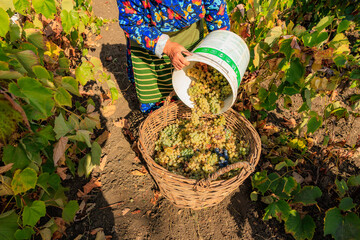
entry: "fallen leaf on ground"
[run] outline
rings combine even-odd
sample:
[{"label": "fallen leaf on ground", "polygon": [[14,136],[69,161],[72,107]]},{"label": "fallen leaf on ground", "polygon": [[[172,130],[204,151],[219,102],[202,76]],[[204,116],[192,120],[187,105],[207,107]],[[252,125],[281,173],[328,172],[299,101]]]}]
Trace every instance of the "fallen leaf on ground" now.
[{"label": "fallen leaf on ground", "polygon": [[138,209],[131,212],[133,214],[138,214],[142,212],[140,211],[142,210]]},{"label": "fallen leaf on ground", "polygon": [[4,166],[0,167],[0,174],[1,174],[10,170],[12,167],[14,163],[10,163]]},{"label": "fallen leaf on ground", "polygon": [[117,127],[122,128],[129,129],[130,125],[128,120],[124,118],[122,119],[121,119],[118,121],[114,122],[114,125]]},{"label": "fallen leaf on ground", "polygon": [[101,227],[94,229],[90,232],[91,235],[95,235],[96,234],[100,231],[103,231],[103,228],[99,228]]},{"label": "fallen leaf on ground", "polygon": [[105,235],[106,240],[112,239],[112,236],[111,235],[107,235],[106,237]]},{"label": "fallen leaf on ground", "polygon": [[90,103],[87,107],[87,113],[90,113],[94,111],[95,109],[95,107],[91,104]]},{"label": "fallen leaf on ground", "polygon": [[292,174],[295,180],[298,184],[300,184],[304,182],[304,178],[299,174],[297,172],[293,172],[293,174]]},{"label": "fallen leaf on ground", "polygon": [[58,161],[62,159],[65,160],[65,155],[64,155],[67,148],[68,138],[66,137],[61,137],[57,143],[56,143],[54,147],[53,156],[54,166],[58,166],[64,164],[64,162],[62,161]]},{"label": "fallen leaf on ground", "polygon": [[73,240],[80,240],[83,236],[84,235],[80,234]]},{"label": "fallen leaf on ground", "polygon": [[123,216],[127,214],[130,210],[130,208],[126,208],[122,210],[122,214]]},{"label": "fallen leaf on ground", "polygon": [[96,142],[97,141],[99,145],[102,145],[110,136],[110,132],[106,130],[97,138]]},{"label": "fallen leaf on ground", "polygon": [[288,119],[284,118],[284,120],[286,121],[282,122],[282,124],[291,129],[295,128],[296,126],[296,120],[294,118]]},{"label": "fallen leaf on ground", "polygon": [[106,240],[105,233],[102,231],[101,231],[97,232],[97,234],[95,240]]},{"label": "fallen leaf on ground", "polygon": [[107,160],[107,155],[106,155],[101,159],[100,166],[99,167],[101,171],[103,171],[105,167]]},{"label": "fallen leaf on ground", "polygon": [[101,39],[102,39],[102,35],[98,35],[95,39],[95,41],[97,41]]},{"label": "fallen leaf on ground", "polygon": [[333,102],[338,94],[338,91],[336,90],[334,90],[331,95],[330,100],[329,98],[330,102]]},{"label": "fallen leaf on ground", "polygon": [[101,182],[98,180],[100,179],[92,178],[88,183],[83,186],[83,191],[79,190],[78,191],[77,195],[78,197],[82,197],[86,195],[91,192],[92,189],[94,188],[101,187]]},{"label": "fallen leaf on ground", "polygon": [[139,170],[134,170],[130,173],[133,175],[138,176],[142,176],[147,174],[148,173],[145,167],[143,165],[142,168]]},{"label": "fallen leaf on ground", "polygon": [[54,218],[54,220],[56,224],[58,227],[58,231],[61,233],[65,233],[66,229],[66,224],[64,220],[62,218],[58,217],[56,218]]},{"label": "fallen leaf on ground", "polygon": [[105,106],[102,111],[101,111],[104,117],[109,117],[113,115],[116,111],[116,106],[114,105],[107,105],[109,106]]},{"label": "fallen leaf on ground", "polygon": [[279,132],[279,128],[273,125],[265,125],[263,128],[264,133],[268,136],[270,136],[274,134],[275,133]]},{"label": "fallen leaf on ground", "polygon": [[60,177],[63,181],[64,180],[67,178],[66,170],[67,172],[68,167],[57,167],[56,172]]},{"label": "fallen leaf on ground", "polygon": [[160,192],[155,190],[154,192],[154,196],[150,201],[153,205],[157,205],[156,204],[158,200],[161,195],[161,193]]}]

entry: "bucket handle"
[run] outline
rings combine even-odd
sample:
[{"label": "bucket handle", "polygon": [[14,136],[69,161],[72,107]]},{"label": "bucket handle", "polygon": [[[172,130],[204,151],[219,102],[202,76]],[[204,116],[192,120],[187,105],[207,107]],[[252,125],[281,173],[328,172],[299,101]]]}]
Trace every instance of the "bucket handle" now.
[{"label": "bucket handle", "polygon": [[226,69],[220,64],[219,64],[212,59],[204,55],[197,53],[187,51],[183,51],[180,53],[185,54],[185,53],[189,54],[199,56],[207,59],[213,62],[219,66],[219,68],[220,66],[225,73],[226,71],[226,74],[229,74],[229,71]]},{"label": "bucket handle", "polygon": [[194,185],[194,190],[196,191],[201,189],[199,188],[207,188],[209,187],[211,182],[215,180],[222,175],[234,169],[239,168],[243,168],[249,175],[252,171],[253,173],[254,168],[250,163],[246,161],[241,161],[243,162],[237,162],[233,164],[227,166],[220,169],[214,173],[210,174],[210,175],[208,178],[204,179],[202,179],[199,181]]}]

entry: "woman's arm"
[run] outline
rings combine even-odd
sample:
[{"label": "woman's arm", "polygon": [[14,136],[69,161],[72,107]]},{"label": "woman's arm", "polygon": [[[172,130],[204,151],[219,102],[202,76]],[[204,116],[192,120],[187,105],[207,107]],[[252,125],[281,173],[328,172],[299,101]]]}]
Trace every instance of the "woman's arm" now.
[{"label": "woman's arm", "polygon": [[212,31],[222,29],[226,30],[230,30],[230,24],[229,17],[227,11],[227,5],[225,0],[204,0],[204,4],[206,12],[205,14],[205,18],[208,30],[211,32]]}]

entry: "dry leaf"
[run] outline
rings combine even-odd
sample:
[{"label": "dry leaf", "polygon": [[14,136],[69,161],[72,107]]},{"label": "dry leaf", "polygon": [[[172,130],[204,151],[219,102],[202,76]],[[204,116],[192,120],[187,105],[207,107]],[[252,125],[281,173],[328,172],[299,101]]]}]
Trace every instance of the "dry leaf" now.
[{"label": "dry leaf", "polygon": [[131,212],[133,214],[137,214],[141,213],[141,210],[138,209]]},{"label": "dry leaf", "polygon": [[60,163],[59,165],[58,163],[60,159],[64,157],[65,152],[67,148],[68,138],[66,137],[61,137],[57,143],[56,143],[54,147],[53,156],[54,166],[58,166],[62,164]]},{"label": "dry leaf", "polygon": [[130,210],[130,208],[124,208],[126,209],[122,210],[122,214],[123,216],[127,214]]},{"label": "dry leaf", "polygon": [[91,104],[90,103],[87,107],[87,113],[90,113],[94,111],[95,109],[95,107]]},{"label": "dry leaf", "polygon": [[102,145],[110,136],[110,132],[106,130],[97,138],[96,142],[97,141],[99,145]]},{"label": "dry leaf", "polygon": [[105,233],[102,231],[101,231],[97,232],[97,234],[95,240],[106,240]]},{"label": "dry leaf", "polygon": [[104,117],[108,117],[112,116],[115,112],[116,110],[116,106],[114,105],[108,105],[110,106],[106,106],[101,110],[103,111],[101,111]]},{"label": "dry leaf", "polygon": [[81,240],[83,236],[84,235],[80,234],[73,240]]},{"label": "dry leaf", "polygon": [[139,157],[135,157],[134,160],[135,163],[141,163],[141,159],[140,161]]},{"label": "dry leaf", "polygon": [[101,227],[94,229],[90,232],[91,235],[95,235],[96,234],[100,231],[103,231],[103,228],[99,228]]},{"label": "dry leaf", "polygon": [[295,49],[301,50],[301,49],[295,37],[292,39],[291,46],[294,50]]},{"label": "dry leaf", "polygon": [[331,95],[330,100],[330,102],[333,102],[338,94],[338,91],[336,90],[334,90]]},{"label": "dry leaf", "polygon": [[293,174],[292,174],[297,183],[300,184],[304,182],[304,178],[299,174],[297,172],[293,172]]},{"label": "dry leaf", "polygon": [[107,235],[106,237],[105,235],[106,240],[112,239],[112,236],[111,235]]},{"label": "dry leaf", "polygon": [[65,222],[62,218],[56,217],[58,218],[54,218],[54,220],[58,227],[58,231],[61,233],[65,233],[66,229]]},{"label": "dry leaf", "polygon": [[99,167],[101,171],[103,171],[105,167],[107,160],[107,155],[106,155],[101,159],[100,166]]},{"label": "dry leaf", "polygon": [[14,163],[10,163],[4,166],[0,167],[0,174],[1,174],[10,170],[12,167]]},{"label": "dry leaf", "polygon": [[147,174],[148,173],[145,167],[143,165],[142,168],[139,170],[135,170],[131,172],[132,175],[139,176],[143,176]]},{"label": "dry leaf", "polygon": [[243,17],[244,17],[245,11],[245,6],[242,4],[238,4],[236,7],[239,9],[242,16]]},{"label": "dry leaf", "polygon": [[67,175],[66,172],[68,168],[69,167],[57,167],[56,172],[60,177],[62,180],[66,180],[67,179]]},{"label": "dry leaf", "polygon": [[278,132],[279,132],[279,128],[273,125],[268,125],[266,124],[263,128],[264,133],[268,136],[270,136]]},{"label": "dry leaf", "polygon": [[154,192],[154,196],[150,201],[153,205],[157,205],[156,204],[158,200],[161,195],[161,193],[160,192],[155,190]]},{"label": "dry leaf", "polygon": [[92,178],[87,184],[83,186],[83,191],[79,190],[77,194],[78,197],[82,197],[86,195],[91,192],[92,189],[94,188],[101,187],[101,182],[98,180],[100,179]]},{"label": "dry leaf", "polygon": [[285,121],[281,123],[291,129],[295,128],[296,126],[296,120],[294,118],[288,119],[284,118]]},{"label": "dry leaf", "polygon": [[103,36],[99,35],[97,37],[96,35],[95,41],[97,41],[103,38],[101,37]]},{"label": "dry leaf", "polygon": [[114,122],[114,124],[115,126],[121,128],[129,129],[130,127],[129,121],[127,119],[123,118],[123,119],[118,120],[120,121]]},{"label": "dry leaf", "polygon": [[112,56],[108,56],[104,59],[107,61],[112,61],[113,59],[113,57]]}]

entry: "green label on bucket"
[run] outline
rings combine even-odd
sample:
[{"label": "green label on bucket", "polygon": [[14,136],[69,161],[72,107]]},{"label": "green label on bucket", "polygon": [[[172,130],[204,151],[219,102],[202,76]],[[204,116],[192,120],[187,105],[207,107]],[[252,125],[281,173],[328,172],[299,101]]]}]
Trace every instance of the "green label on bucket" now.
[{"label": "green label on bucket", "polygon": [[232,69],[234,70],[237,77],[238,86],[240,86],[241,80],[241,74],[236,64],[235,63],[229,56],[222,52],[216,49],[204,47],[193,50],[195,51],[193,52],[195,53],[199,52],[203,53],[207,53],[216,56],[220,58],[229,64]]}]

